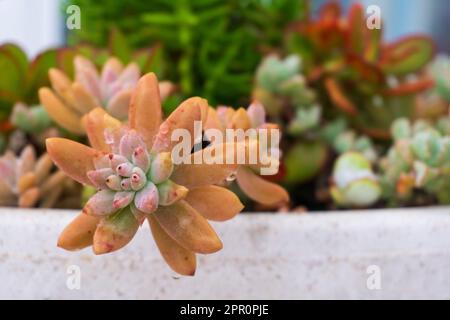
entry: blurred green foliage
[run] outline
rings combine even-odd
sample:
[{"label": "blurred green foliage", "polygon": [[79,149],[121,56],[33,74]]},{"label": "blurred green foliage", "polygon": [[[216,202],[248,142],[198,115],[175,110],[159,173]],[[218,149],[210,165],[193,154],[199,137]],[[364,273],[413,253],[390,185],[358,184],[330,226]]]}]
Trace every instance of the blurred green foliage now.
[{"label": "blurred green foliage", "polygon": [[156,42],[161,42],[166,61],[170,61],[164,77],[179,84],[182,92],[186,96],[197,95],[207,98],[211,105],[220,104],[238,105],[246,103],[251,91],[254,71],[265,53],[273,48],[281,47],[283,36],[282,32],[289,23],[303,18],[306,4],[306,0],[199,0],[193,1],[181,0],[177,1],[165,0],[142,1],[138,0],[118,0],[107,3],[91,0],[66,0],[63,10],[67,5],[74,4],[81,8],[81,30],[72,30],[68,36],[69,46],[85,42],[98,46],[108,46],[108,35],[115,27],[123,32],[133,49],[148,47]]}]

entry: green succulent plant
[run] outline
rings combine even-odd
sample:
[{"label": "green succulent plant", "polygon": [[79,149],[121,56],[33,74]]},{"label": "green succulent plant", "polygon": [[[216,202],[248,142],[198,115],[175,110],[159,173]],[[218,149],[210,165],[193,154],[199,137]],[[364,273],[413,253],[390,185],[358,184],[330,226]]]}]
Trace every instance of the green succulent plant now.
[{"label": "green succulent plant", "polygon": [[417,93],[432,87],[434,83],[431,79],[419,76],[418,72],[432,59],[435,49],[433,41],[424,35],[412,35],[390,43],[384,43],[382,37],[382,28],[369,29],[365,23],[366,18],[362,4],[352,3],[347,17],[341,17],[341,8],[337,2],[329,1],[322,7],[317,18],[310,17],[288,28],[287,50],[291,53],[296,53],[302,58],[304,71],[309,84],[317,90],[325,119],[332,119],[341,114],[346,116],[353,127],[373,137],[389,139],[389,128],[393,120],[399,117],[412,117],[414,113],[414,97]]},{"label": "green succulent plant", "polygon": [[37,90],[42,86],[48,84],[47,71],[52,67],[58,67],[65,70],[70,58],[70,50],[65,48],[51,49],[38,54],[31,62],[24,51],[17,45],[10,43],[6,43],[0,46],[0,68],[2,71],[0,74],[0,121],[6,121],[9,117],[10,113],[15,103],[20,102],[30,105],[38,104]]},{"label": "green succulent plant", "polygon": [[327,147],[317,134],[321,123],[321,108],[316,102],[316,93],[308,87],[305,79],[301,72],[301,61],[298,56],[292,55],[282,58],[275,55],[268,55],[261,63],[256,72],[253,94],[253,99],[259,101],[265,106],[272,121],[276,122],[288,136],[284,139],[290,142],[283,145],[285,151],[284,164],[285,171],[283,179],[287,184],[297,184],[313,178],[321,169],[327,158]]},{"label": "green succulent plant", "polygon": [[289,23],[302,17],[306,1],[290,0],[267,1],[263,0],[232,0],[226,1],[214,0],[186,1],[157,0],[149,2],[117,0],[107,8],[95,0],[69,0],[66,4],[76,4],[82,9],[84,21],[80,30],[74,30],[69,34],[70,43],[75,44],[86,41],[98,46],[106,46],[108,33],[113,25],[118,27],[125,35],[134,49],[147,46],[149,42],[157,41],[162,44],[165,57],[172,62],[168,67],[168,79],[179,84],[184,96],[196,95],[206,97],[211,105],[223,104],[232,105],[240,105],[247,104],[252,82],[253,72],[264,52],[281,44],[283,36],[280,31]]},{"label": "green succulent plant", "polygon": [[429,71],[431,75],[435,81],[436,85],[436,90],[441,97],[449,103],[450,103],[450,57],[447,55],[440,55],[436,57],[436,58],[430,66]]},{"label": "green succulent plant", "polygon": [[337,205],[345,207],[367,207],[373,205],[380,198],[381,192],[381,188],[377,178],[373,171],[369,160],[361,154],[356,152],[347,152],[339,156],[334,165],[332,178],[333,182],[330,190],[333,199]]},{"label": "green succulent plant", "polygon": [[406,119],[399,119],[394,122],[392,128],[392,134],[394,138],[394,143],[380,163],[381,173],[381,180],[384,191],[384,196],[394,204],[403,202],[407,203],[413,200],[413,196],[419,192],[425,193],[433,204],[435,198],[440,203],[450,203],[450,117],[446,116],[441,118],[434,123],[421,120],[412,123]]}]

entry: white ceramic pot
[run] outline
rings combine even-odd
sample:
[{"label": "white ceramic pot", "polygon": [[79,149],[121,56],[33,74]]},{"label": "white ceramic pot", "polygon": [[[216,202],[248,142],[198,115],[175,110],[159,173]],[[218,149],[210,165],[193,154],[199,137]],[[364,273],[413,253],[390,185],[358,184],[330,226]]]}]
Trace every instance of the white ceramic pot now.
[{"label": "white ceramic pot", "polygon": [[97,298],[118,299],[321,299],[435,298],[450,299],[450,208],[444,208],[382,210],[319,214],[242,214],[232,221],[213,224],[224,243],[224,249],[218,253],[200,257],[196,276],[191,278],[179,278],[165,265],[145,224],[130,244],[121,251],[103,256],[94,256],[89,248],[74,254],[55,247],[58,234],[76,213],[71,211],[0,209],[0,298],[65,299]]}]

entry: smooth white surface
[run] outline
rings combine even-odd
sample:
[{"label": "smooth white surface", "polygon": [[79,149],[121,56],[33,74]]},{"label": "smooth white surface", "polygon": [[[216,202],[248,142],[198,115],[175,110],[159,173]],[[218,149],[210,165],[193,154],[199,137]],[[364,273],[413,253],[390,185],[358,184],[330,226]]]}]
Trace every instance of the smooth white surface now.
[{"label": "smooth white surface", "polygon": [[29,56],[33,57],[42,50],[62,45],[64,41],[63,37],[64,29],[64,18],[61,13],[61,4],[59,0],[0,0],[0,43],[9,42],[17,43],[24,48]]},{"label": "smooth white surface", "polygon": [[[76,212],[51,210],[41,212],[37,210],[0,209],[0,298],[65,299],[96,298],[117,299],[312,299],[431,298],[450,299],[450,207],[428,209],[390,210],[327,214],[283,215],[242,215],[231,221],[214,225],[224,243],[224,249],[218,253],[200,257],[196,276],[192,278],[176,278],[162,260],[146,225],[140,230],[135,238],[124,250],[104,256],[94,256],[89,249],[74,253],[64,251],[54,246],[58,235]],[[366,284],[368,276],[366,268],[375,264],[381,269],[381,290],[369,290]],[[67,268],[72,265],[80,266],[81,273],[81,290],[67,289]]]}]

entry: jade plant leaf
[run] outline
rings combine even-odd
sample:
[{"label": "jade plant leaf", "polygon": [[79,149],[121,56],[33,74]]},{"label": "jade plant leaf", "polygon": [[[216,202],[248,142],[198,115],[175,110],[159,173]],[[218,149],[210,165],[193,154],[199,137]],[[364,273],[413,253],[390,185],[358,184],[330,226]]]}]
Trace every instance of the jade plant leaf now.
[{"label": "jade plant leaf", "polygon": [[404,75],[419,70],[433,58],[435,51],[435,46],[433,42],[429,37],[423,36],[408,36],[385,47],[382,52],[380,64],[381,68],[388,74],[397,75]]}]

